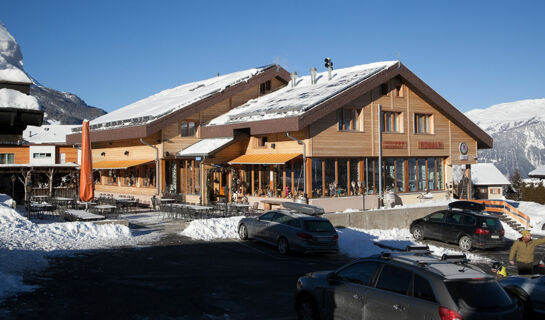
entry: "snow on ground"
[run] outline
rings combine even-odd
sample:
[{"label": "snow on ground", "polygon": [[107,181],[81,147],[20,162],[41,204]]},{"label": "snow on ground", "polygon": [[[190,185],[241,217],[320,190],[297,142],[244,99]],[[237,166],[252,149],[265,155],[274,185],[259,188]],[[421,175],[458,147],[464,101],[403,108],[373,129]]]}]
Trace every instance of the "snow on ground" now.
[{"label": "snow on ground", "polygon": [[38,224],[28,220],[12,208],[12,199],[5,195],[0,195],[0,262],[0,298],[23,291],[31,290],[33,288],[22,283],[22,276],[24,272],[39,270],[48,266],[47,257],[69,255],[80,250],[103,249],[128,246],[133,247],[151,242],[160,235],[152,233],[132,234],[128,227],[111,224],[98,225],[93,223],[73,222],[42,223]]},{"label": "snow on ground", "polygon": [[[407,245],[423,245],[420,243],[414,242],[408,229],[402,229],[380,230],[376,229],[366,230],[351,228],[339,228],[337,231],[339,235],[339,248],[340,252],[351,257],[364,257],[379,253],[388,250],[373,244],[376,242],[386,246],[402,249],[405,249]],[[195,220],[180,234],[194,239],[210,241],[216,239],[234,239],[238,238],[237,230],[239,221],[244,217],[240,217],[222,218]],[[462,251],[443,248],[437,246],[429,245],[431,252],[439,256],[443,254],[461,254]],[[475,254],[469,253],[468,258],[473,261],[488,261],[488,259]]]},{"label": "snow on ground", "polygon": [[531,227],[530,231],[534,234],[539,234],[545,236],[545,230],[541,230],[545,222],[545,206],[538,203],[532,202],[520,201],[518,207],[520,211],[530,217],[530,223]]}]

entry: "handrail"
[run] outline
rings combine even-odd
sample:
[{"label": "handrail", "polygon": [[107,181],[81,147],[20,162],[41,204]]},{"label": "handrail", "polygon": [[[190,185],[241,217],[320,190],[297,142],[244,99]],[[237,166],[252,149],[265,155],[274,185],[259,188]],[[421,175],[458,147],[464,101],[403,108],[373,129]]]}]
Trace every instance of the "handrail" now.
[{"label": "handrail", "polygon": [[[519,222],[528,228],[530,227],[530,217],[526,215],[516,208],[514,207],[506,201],[502,200],[470,200],[474,202],[483,203],[486,207],[485,211],[498,213],[507,215],[511,217]],[[501,205],[501,208],[496,207]]]}]

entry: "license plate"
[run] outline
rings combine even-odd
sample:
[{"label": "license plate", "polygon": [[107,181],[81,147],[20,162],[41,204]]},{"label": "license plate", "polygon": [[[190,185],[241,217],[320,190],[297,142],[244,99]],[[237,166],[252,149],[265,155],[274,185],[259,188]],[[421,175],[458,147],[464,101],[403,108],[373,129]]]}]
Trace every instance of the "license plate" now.
[{"label": "license plate", "polygon": [[327,242],[331,241],[331,238],[329,237],[317,237],[318,242]]},{"label": "license plate", "polygon": [[499,236],[497,235],[492,235],[491,238],[494,239],[499,239]]}]

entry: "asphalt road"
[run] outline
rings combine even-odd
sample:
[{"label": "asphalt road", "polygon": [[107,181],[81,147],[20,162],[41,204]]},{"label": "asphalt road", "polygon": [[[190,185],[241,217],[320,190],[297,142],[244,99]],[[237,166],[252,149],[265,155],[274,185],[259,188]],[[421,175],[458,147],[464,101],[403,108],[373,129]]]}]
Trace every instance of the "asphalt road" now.
[{"label": "asphalt road", "polygon": [[271,247],[254,242],[228,241],[211,242],[193,241],[187,238],[171,235],[155,247],[132,249],[102,250],[83,254],[73,257],[57,259],[45,273],[25,275],[25,282],[41,286],[35,292],[21,294],[0,305],[0,317],[10,319],[227,319],[295,319],[293,304],[296,280],[299,276],[311,271],[333,269],[350,260],[341,255],[281,256]]},{"label": "asphalt road", "polygon": [[[151,247],[92,251],[70,257],[59,258],[52,261],[50,268],[37,274],[25,274],[25,283],[39,286],[35,291],[18,295],[3,302],[0,306],[0,318],[7,319],[226,319],[296,319],[293,305],[296,279],[307,272],[334,269],[351,260],[341,255],[299,255],[286,257],[279,255],[273,247],[251,241],[219,241],[211,242],[195,241],[172,233]],[[500,251],[479,251],[476,253],[507,263],[509,243],[505,249]],[[435,245],[456,249],[456,245],[430,241]],[[541,246],[537,253],[538,257],[545,256],[545,247]],[[508,267],[509,274],[516,274],[516,269]],[[480,264],[485,271],[489,271],[488,266]],[[169,226],[179,231],[179,226]]]}]

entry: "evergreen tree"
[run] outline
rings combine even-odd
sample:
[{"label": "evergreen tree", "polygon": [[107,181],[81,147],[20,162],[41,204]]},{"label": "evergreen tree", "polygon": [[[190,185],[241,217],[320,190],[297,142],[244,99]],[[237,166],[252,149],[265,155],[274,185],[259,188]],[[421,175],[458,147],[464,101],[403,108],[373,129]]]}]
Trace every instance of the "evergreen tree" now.
[{"label": "evergreen tree", "polygon": [[509,199],[517,201],[521,200],[522,198],[523,182],[519,172],[516,168],[513,173],[509,178],[510,184],[511,182],[511,192],[507,193],[506,196]]}]

